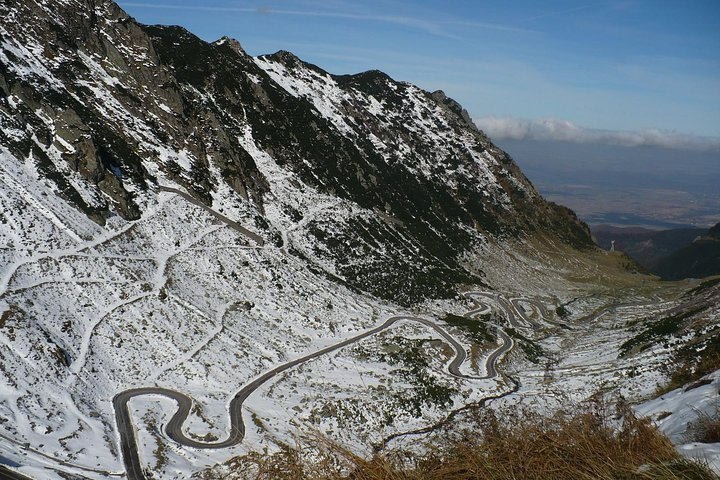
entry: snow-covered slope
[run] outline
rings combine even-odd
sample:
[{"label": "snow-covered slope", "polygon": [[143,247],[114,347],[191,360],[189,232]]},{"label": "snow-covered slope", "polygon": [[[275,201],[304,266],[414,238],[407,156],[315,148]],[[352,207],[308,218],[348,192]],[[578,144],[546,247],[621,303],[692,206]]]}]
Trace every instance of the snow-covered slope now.
[{"label": "snow-covered slope", "polygon": [[[74,0],[51,3],[27,0],[0,6],[0,64],[0,141],[18,159],[31,159],[41,174],[55,183],[57,191],[101,225],[111,213],[135,220],[156,203],[157,185],[180,186],[200,201],[234,215],[256,215],[254,222],[273,242],[298,239],[297,253],[315,259],[328,271],[354,286],[406,304],[427,296],[451,296],[456,284],[480,281],[457,262],[457,257],[489,239],[523,236],[546,230],[566,243],[590,245],[587,229],[569,212],[543,200],[509,157],[478,131],[462,108],[441,92],[429,93],[375,71],[349,76],[332,76],[284,52],[256,59],[246,54],[235,41],[226,38],[210,45],[178,27],[139,26],[111,1],[89,2]],[[335,215],[330,219],[316,218],[310,192],[326,196],[330,202],[347,202],[346,215]],[[282,232],[292,228],[292,239]]]},{"label": "snow-covered slope", "polygon": [[712,467],[714,471],[720,474],[720,443],[710,443],[702,438],[704,426],[717,422],[720,405],[718,398],[720,391],[720,370],[707,376],[692,384],[669,392],[655,399],[643,403],[635,408],[638,414],[653,418],[659,429],[669,437],[677,446],[679,452],[687,457],[698,459]]},{"label": "snow-covered slope", "polygon": [[[460,106],[440,92],[429,93],[376,71],[334,77],[286,52],[254,58],[228,38],[209,44],[178,27],[141,26],[108,0],[21,0],[0,3],[0,432],[3,461],[36,478],[60,478],[67,473],[96,479],[125,474],[112,397],[132,387],[162,387],[187,394],[195,402],[182,431],[187,437],[212,441],[229,435],[228,410],[233,394],[268,371],[377,327],[396,315],[412,318],[277,374],[252,393],[241,412],[247,429],[243,443],[226,449],[193,449],[168,440],[162,432],[175,405],[157,393],[130,400],[142,464],[158,478],[185,478],[238,454],[292,441],[294,434],[315,428],[360,448],[443,420],[450,412],[501,395],[525,398],[544,386],[543,362],[552,360],[574,376],[559,379],[583,396],[596,386],[583,380],[600,371],[605,379],[639,368],[648,372],[640,389],[646,393],[659,378],[652,370],[669,356],[636,355],[624,361],[617,347],[648,313],[640,306],[659,295],[628,268],[618,268],[619,261],[592,249],[586,227],[568,210],[544,201],[508,156],[477,130]],[[598,323],[592,312],[614,302],[619,284],[633,306]],[[468,350],[459,375],[452,375],[453,348],[442,331]],[[675,287],[659,292],[670,300],[652,311],[659,314],[678,305]],[[567,304],[571,317],[561,319],[555,308]],[[593,364],[596,345],[609,349]],[[501,361],[502,375],[488,374]],[[563,322],[581,324],[576,333]],[[481,290],[468,298],[461,290]]]},{"label": "snow-covered slope", "polygon": [[[4,152],[0,185],[3,214],[0,343],[0,415],[6,448],[3,456],[23,466],[22,472],[42,478],[56,478],[53,472],[66,471],[92,478],[123,472],[112,400],[118,392],[135,387],[159,386],[183,392],[197,403],[184,429],[189,436],[210,440],[227,436],[227,406],[234,393],[251,380],[274,367],[375,327],[393,315],[419,313],[425,318],[441,319],[447,312],[462,313],[471,305],[458,299],[425,303],[413,312],[349,288],[308,260],[274,244],[258,245],[208,211],[171,192],[161,192],[139,220],[129,221],[113,215],[102,228],[55,194],[53,183],[38,175],[33,163]],[[291,441],[293,432],[316,428],[359,445],[381,441],[385,436],[438,422],[448,411],[507,390],[507,381],[500,377],[481,380],[455,378],[443,371],[450,355],[439,333],[415,322],[400,322],[388,330],[282,374],[253,395],[243,412],[248,431],[243,444],[229,449],[197,451],[168,442],[159,432],[173,404],[159,397],[142,397],[131,402],[144,464],[162,478],[180,478],[249,450]],[[471,361],[462,367],[469,375],[484,375],[483,358],[498,346],[493,335],[481,340],[451,322],[444,327],[470,349]],[[359,207],[317,192],[309,197],[318,217],[353,211]],[[250,224],[253,217],[235,217],[242,224]],[[276,168],[267,157],[261,167]],[[283,235],[294,238],[290,228]]]}]

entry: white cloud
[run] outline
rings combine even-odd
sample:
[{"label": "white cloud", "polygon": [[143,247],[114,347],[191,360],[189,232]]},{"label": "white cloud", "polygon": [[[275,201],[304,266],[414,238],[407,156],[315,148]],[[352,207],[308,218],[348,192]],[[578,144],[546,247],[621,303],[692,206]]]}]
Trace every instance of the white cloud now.
[{"label": "white cloud", "polygon": [[594,129],[587,128],[576,125],[569,121],[547,118],[529,120],[525,119],[493,117],[474,118],[476,125],[493,139],[530,140],[549,140],[579,143],[593,143],[626,146],[649,146],[673,149],[682,149],[712,151],[720,151],[720,138],[698,136],[654,129],[642,131],[621,131]]}]

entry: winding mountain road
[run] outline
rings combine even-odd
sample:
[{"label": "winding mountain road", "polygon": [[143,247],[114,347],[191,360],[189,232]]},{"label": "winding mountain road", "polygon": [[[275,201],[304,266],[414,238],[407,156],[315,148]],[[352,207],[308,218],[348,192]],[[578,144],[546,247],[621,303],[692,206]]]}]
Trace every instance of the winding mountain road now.
[{"label": "winding mountain road", "polygon": [[543,319],[543,322],[568,330],[574,330],[574,328],[564,323],[551,320],[551,315],[545,304],[535,299],[518,298],[514,298],[509,301],[525,321],[538,326],[535,330],[539,329],[540,324],[529,319],[525,313],[524,308],[519,304],[525,303],[537,308],[540,315]]},{"label": "winding mountain road", "polygon": [[[386,437],[378,444],[373,447],[376,452],[384,448],[390,441],[403,436],[426,434],[449,423],[455,416],[466,410],[478,408],[482,408],[492,401],[500,399],[517,392],[520,387],[520,382],[509,375],[502,375],[512,384],[511,388],[496,394],[485,397],[478,402],[466,405],[449,412],[447,416],[439,422],[434,424],[408,431],[394,433]],[[500,294],[476,291],[471,291],[464,294],[480,306],[468,312],[463,316],[470,318],[480,314],[489,313],[493,308],[479,301],[475,297],[484,297],[494,299],[506,315],[508,323],[514,326],[521,326],[517,322],[512,308]],[[498,326],[498,333],[503,342],[501,346],[492,352],[486,359],[486,377],[472,377],[476,379],[487,379],[499,376],[496,365],[501,356],[512,349],[514,345],[513,340]]]},{"label": "winding mountain road", "polygon": [[472,299],[474,297],[485,297],[494,300],[504,312],[510,325],[515,328],[523,328],[527,327],[518,321],[513,306],[501,294],[488,292],[472,291],[465,294],[465,295]]},{"label": "winding mountain road", "polygon": [[[487,379],[496,377],[498,373],[496,369],[496,364],[502,356],[513,348],[514,344],[512,338],[499,327],[497,329],[498,337],[502,340],[502,344],[496,349],[489,354],[485,361],[485,366],[486,374],[484,377],[460,375],[464,378],[476,380]],[[491,307],[483,305],[464,314],[465,318],[473,318],[477,315],[490,311]],[[473,293],[484,293],[482,292],[469,292],[464,295],[478,303],[472,296]],[[459,360],[459,356],[455,356],[457,357],[451,362],[450,367]],[[458,366],[463,363],[466,357],[465,355],[457,365]]]},{"label": "winding mountain road", "polygon": [[[239,444],[245,436],[245,426],[242,416],[242,406],[246,399],[259,388],[277,375],[296,366],[354,343],[383,331],[400,321],[417,322],[432,329],[445,339],[455,352],[455,357],[447,366],[448,372],[454,377],[472,380],[487,379],[497,377],[496,364],[502,356],[513,348],[513,341],[502,329],[498,328],[498,334],[503,343],[487,357],[485,362],[486,376],[473,376],[462,373],[460,368],[467,358],[466,350],[460,343],[439,325],[424,318],[412,316],[395,316],[376,327],[332,345],[280,365],[264,373],[240,389],[231,400],[228,408],[230,431],[226,439],[215,442],[202,442],[185,436],[182,428],[192,408],[192,398],[182,393],[161,387],[145,387],[126,390],[116,395],[113,399],[116,423],[120,437],[120,446],[127,475],[130,480],[142,480],[146,478],[141,464],[137,442],[128,403],[134,397],[149,395],[158,395],[175,400],[177,407],[172,417],[165,427],[165,434],[178,444],[197,449],[217,449],[229,447]],[[471,317],[486,309],[478,308],[466,313],[466,317]]]}]

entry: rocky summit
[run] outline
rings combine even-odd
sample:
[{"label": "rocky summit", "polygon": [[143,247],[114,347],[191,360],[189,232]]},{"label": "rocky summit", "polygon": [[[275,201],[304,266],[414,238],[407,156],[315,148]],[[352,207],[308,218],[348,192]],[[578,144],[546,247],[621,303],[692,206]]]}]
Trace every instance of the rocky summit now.
[{"label": "rocky summit", "polygon": [[229,459],[290,443],[294,436],[314,429],[363,451],[412,440],[414,433],[432,434],[434,425],[463,420],[461,413],[499,399],[551,398],[548,392],[559,387],[569,396],[583,399],[602,386],[642,400],[669,376],[663,366],[678,361],[677,351],[711,352],[718,315],[718,284],[660,284],[622,254],[603,252],[593,245],[588,228],[570,210],[544,200],[511,159],[474,125],[465,109],[441,91],[430,92],[377,71],[335,76],[284,51],[253,58],[232,38],[207,43],[181,27],[141,25],[110,0],[15,0],[0,3],[0,419],[1,463],[30,478],[184,478],[201,473],[209,479],[234,474]]}]

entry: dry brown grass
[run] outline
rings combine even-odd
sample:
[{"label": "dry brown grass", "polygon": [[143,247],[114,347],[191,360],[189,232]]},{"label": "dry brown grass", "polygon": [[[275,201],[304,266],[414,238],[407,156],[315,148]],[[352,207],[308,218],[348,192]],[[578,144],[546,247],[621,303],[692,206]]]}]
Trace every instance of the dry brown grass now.
[{"label": "dry brown grass", "polygon": [[720,443],[720,407],[716,407],[715,411],[710,413],[703,412],[699,414],[698,418],[688,426],[688,441],[706,443]]},{"label": "dry brown grass", "polygon": [[636,418],[628,408],[621,406],[610,414],[608,409],[597,402],[569,413],[560,413],[548,419],[528,411],[506,412],[498,416],[487,410],[476,414],[468,428],[454,431],[438,444],[424,445],[416,450],[392,450],[366,458],[319,435],[314,435],[295,448],[286,448],[275,455],[244,457],[244,465],[253,464],[254,480],[471,480],[475,479],[510,480],[556,480],[576,479],[668,480],[672,479],[699,480],[716,478],[703,466],[681,459],[667,438],[647,421]]},{"label": "dry brown grass", "polygon": [[693,382],[698,380],[704,376],[715,371],[720,370],[720,353],[714,350],[708,353],[704,351],[692,357],[684,357],[681,355],[677,355],[673,364],[673,370],[669,377],[669,381],[656,389],[656,395],[660,396],[678,388],[684,387]]}]

